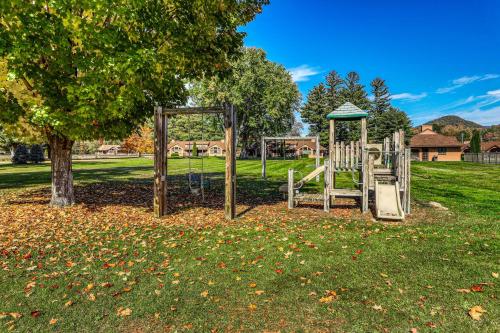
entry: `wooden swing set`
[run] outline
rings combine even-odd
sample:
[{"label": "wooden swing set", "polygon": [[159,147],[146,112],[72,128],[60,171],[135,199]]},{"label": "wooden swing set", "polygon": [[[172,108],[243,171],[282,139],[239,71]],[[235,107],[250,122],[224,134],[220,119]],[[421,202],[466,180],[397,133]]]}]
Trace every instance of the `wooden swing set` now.
[{"label": "wooden swing set", "polygon": [[[233,105],[227,104],[222,107],[191,107],[169,108],[158,106],[154,108],[154,213],[156,217],[162,217],[167,215],[168,201],[167,203],[168,186],[167,182],[168,164],[167,154],[168,134],[168,124],[169,118],[176,115],[211,114],[224,114],[225,142],[225,202],[224,207],[226,220],[231,220],[235,218],[236,214],[236,113]],[[200,176],[199,187],[203,194],[203,172]],[[190,188],[192,191],[192,181],[195,181],[190,169],[189,180]]]}]

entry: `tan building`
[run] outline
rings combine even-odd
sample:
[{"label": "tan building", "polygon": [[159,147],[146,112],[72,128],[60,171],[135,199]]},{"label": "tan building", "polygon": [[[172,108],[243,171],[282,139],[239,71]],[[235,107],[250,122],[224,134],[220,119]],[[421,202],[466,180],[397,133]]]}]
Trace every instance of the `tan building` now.
[{"label": "tan building", "polygon": [[225,156],[225,147],[224,140],[212,141],[188,141],[172,140],[168,145],[168,150],[167,154],[170,158],[172,156],[176,156],[185,157],[192,156],[192,152],[195,142],[198,152],[198,156]]},{"label": "tan building", "polygon": [[422,161],[460,161],[462,153],[462,145],[455,137],[445,136],[432,131],[432,125],[422,125],[421,128],[420,133],[413,136],[410,143],[412,154],[412,159]]},{"label": "tan building", "polygon": [[[316,158],[316,140],[311,138],[312,139],[305,139],[285,140],[285,147],[283,148],[283,140],[278,140],[274,141],[272,140],[268,141],[267,146],[268,152],[268,156],[273,157],[279,157],[283,156],[283,149],[285,149],[287,156],[302,157]],[[320,146],[320,152],[319,150],[320,157],[323,157],[327,150],[323,147]]]},{"label": "tan building", "polygon": [[[486,142],[481,142],[481,152],[484,153],[500,153],[500,141],[490,141]],[[470,153],[470,143],[466,143],[466,144],[462,146],[462,149],[463,153]]]}]

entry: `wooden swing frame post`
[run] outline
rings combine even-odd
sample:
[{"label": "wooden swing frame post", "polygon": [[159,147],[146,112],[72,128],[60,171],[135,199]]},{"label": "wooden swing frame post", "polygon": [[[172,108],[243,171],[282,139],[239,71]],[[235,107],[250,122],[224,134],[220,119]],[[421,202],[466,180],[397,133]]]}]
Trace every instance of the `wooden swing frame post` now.
[{"label": "wooden swing frame post", "polygon": [[155,124],[154,129],[154,211],[155,217],[162,217],[166,215],[168,205],[167,204],[167,178],[168,164],[167,153],[168,135],[167,128],[169,116],[195,114],[224,114],[225,140],[226,157],[225,162],[225,202],[224,207],[226,220],[233,220],[236,216],[236,115],[234,105],[227,105],[224,107],[196,107],[166,108],[159,106],[155,107],[154,112],[154,120]]}]

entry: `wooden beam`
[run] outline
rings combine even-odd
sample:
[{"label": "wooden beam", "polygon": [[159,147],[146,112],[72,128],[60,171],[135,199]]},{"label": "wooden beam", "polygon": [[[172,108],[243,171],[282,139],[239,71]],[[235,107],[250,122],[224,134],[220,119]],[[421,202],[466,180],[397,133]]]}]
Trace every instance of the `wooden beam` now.
[{"label": "wooden beam", "polygon": [[335,188],[335,184],[336,182],[334,170],[335,168],[334,164],[335,158],[335,151],[334,153],[335,145],[335,120],[330,118],[329,123],[329,158],[331,162],[330,165],[330,169],[329,169],[331,174],[330,183],[330,189],[331,189]]},{"label": "wooden beam", "polygon": [[156,217],[161,217],[166,214],[167,206],[167,202],[166,198],[167,194],[167,145],[168,141],[167,126],[167,117],[162,114],[162,107],[155,107],[154,114],[154,119],[155,123],[154,130],[154,138],[155,136],[154,145],[154,213]]},{"label": "wooden beam", "polygon": [[225,217],[228,221],[234,219],[236,215],[236,132],[236,115],[233,105],[228,105],[226,109],[224,120],[225,130],[225,148],[226,152],[225,169]]},{"label": "wooden beam", "polygon": [[360,143],[362,166],[362,183],[363,181],[362,188],[362,212],[365,213],[368,209],[368,192],[369,194],[368,187],[369,187],[368,180],[369,175],[368,174],[368,160],[367,141],[367,133],[366,118],[361,118],[361,134]]},{"label": "wooden beam", "polygon": [[223,114],[227,111],[226,110],[225,108],[217,107],[183,107],[179,108],[163,108],[162,110],[162,114],[165,115],[181,115],[186,114],[184,115],[191,114]]},{"label": "wooden beam", "polygon": [[262,178],[265,179],[266,177],[266,166],[267,150],[266,141],[264,137],[262,137],[261,140],[261,161],[262,171],[261,169]]},{"label": "wooden beam", "polygon": [[324,178],[324,211],[329,213],[330,209],[330,190],[331,174],[330,170],[331,166],[331,162],[329,159],[325,159],[324,162],[325,167]]},{"label": "wooden beam", "polygon": [[288,207],[289,209],[293,209],[294,207],[294,170],[292,169],[288,169]]},{"label": "wooden beam", "polygon": [[[318,134],[316,137],[316,161],[315,165],[316,169],[320,166],[320,152],[321,154],[320,145],[320,138]],[[316,178],[316,182],[319,182],[320,178],[319,174]]]}]

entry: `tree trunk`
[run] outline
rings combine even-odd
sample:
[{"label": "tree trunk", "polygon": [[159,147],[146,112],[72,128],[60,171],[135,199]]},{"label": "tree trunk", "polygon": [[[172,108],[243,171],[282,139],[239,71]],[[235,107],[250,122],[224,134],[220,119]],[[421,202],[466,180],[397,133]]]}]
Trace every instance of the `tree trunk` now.
[{"label": "tree trunk", "polygon": [[71,152],[73,141],[65,137],[55,135],[51,135],[49,138],[50,143],[51,161],[52,189],[51,205],[60,207],[74,204],[73,178],[72,171],[72,165]]}]

